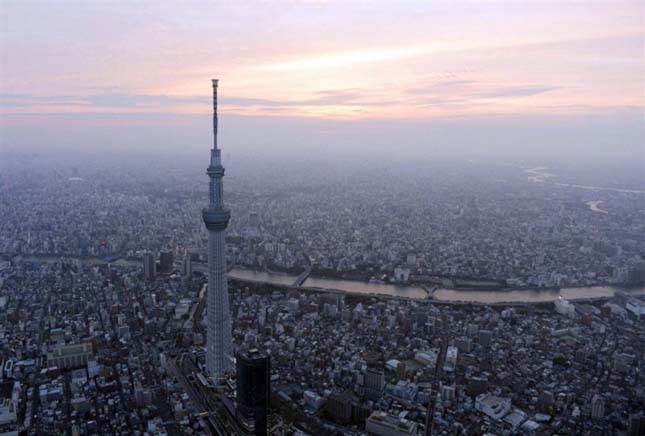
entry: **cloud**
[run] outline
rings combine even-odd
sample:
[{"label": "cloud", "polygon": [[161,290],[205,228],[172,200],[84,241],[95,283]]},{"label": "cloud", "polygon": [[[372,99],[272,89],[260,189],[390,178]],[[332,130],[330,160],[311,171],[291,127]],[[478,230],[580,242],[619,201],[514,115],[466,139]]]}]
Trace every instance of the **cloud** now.
[{"label": "cloud", "polygon": [[456,108],[469,108],[482,107],[493,104],[484,100],[527,97],[559,89],[559,87],[530,85],[496,87],[471,80],[455,79],[435,82],[422,87],[410,88],[405,91],[410,97],[406,104],[413,106],[436,108],[444,108],[452,110]]},{"label": "cloud", "polygon": [[[50,105],[79,106],[91,108],[147,108],[188,104],[195,105],[210,105],[210,100],[208,96],[183,96],[135,94],[120,92],[76,96],[61,95],[43,96],[38,96],[23,94],[0,94],[0,100],[4,108],[13,107],[24,107]],[[281,108],[308,106],[363,106],[382,105],[390,102],[379,100],[368,100],[365,95],[358,90],[327,90],[318,92],[314,97],[307,99],[289,100],[254,98],[227,96],[220,97],[220,103],[226,105],[250,107]]]},{"label": "cloud", "polygon": [[301,57],[255,66],[256,71],[283,72],[293,71],[316,70],[327,68],[337,68],[360,65],[362,64],[395,61],[459,49],[474,48],[471,44],[445,42],[441,44],[436,43],[430,44],[381,47],[350,51],[344,50],[314,54],[307,57]]},{"label": "cloud", "polygon": [[5,107],[23,107],[49,105],[83,106],[94,107],[133,107],[158,106],[181,103],[196,103],[199,97],[182,97],[159,95],[131,94],[127,93],[108,93],[80,96],[59,95],[41,96],[25,94],[16,94],[4,93],[0,95],[0,100]]},{"label": "cloud", "polygon": [[449,80],[432,83],[426,86],[417,88],[411,88],[406,90],[407,93],[414,95],[433,94],[438,91],[442,91],[451,89],[460,88],[465,86],[474,84],[475,82],[471,80]]},{"label": "cloud", "polygon": [[134,107],[157,106],[161,106],[177,104],[197,104],[209,101],[203,97],[197,96],[179,96],[157,95],[136,94],[122,93],[111,93],[107,94],[99,94],[87,96],[86,99],[89,105],[103,107]]},{"label": "cloud", "polygon": [[559,89],[558,87],[542,86],[521,86],[517,87],[507,87],[499,88],[473,94],[474,97],[487,98],[503,98],[522,97],[531,96]]},{"label": "cloud", "polygon": [[[471,98],[500,98],[523,97],[535,95],[559,89],[558,87],[529,85],[506,87],[492,87],[470,80],[449,80],[429,84],[423,87],[406,89],[407,94],[422,96],[429,95],[444,95],[449,92],[452,98],[458,98],[462,99]],[[484,88],[485,90],[481,91],[476,88]]]},{"label": "cloud", "polygon": [[417,104],[424,106],[437,107],[457,105],[472,104],[469,100],[465,98],[451,98],[433,97],[429,97],[417,101]]},{"label": "cloud", "polygon": [[[314,92],[310,98],[288,99],[259,98],[221,95],[220,103],[225,112],[245,114],[271,114],[286,113],[325,117],[328,113],[341,117],[369,114],[381,107],[390,107],[395,111],[445,111],[452,113],[490,110],[496,100],[520,98],[549,92],[560,88],[551,86],[526,85],[497,87],[466,79],[448,78],[417,88],[410,88],[399,94],[386,95],[357,88],[345,89],[333,89]],[[11,93],[0,93],[0,101],[3,113],[19,112],[78,111],[166,112],[182,112],[189,108],[193,111],[206,112],[211,108],[209,95],[187,95],[139,94],[113,90],[115,92],[100,92],[80,96],[60,95],[43,96]]]},{"label": "cloud", "polygon": [[315,97],[307,99],[289,100],[268,99],[235,97],[223,97],[221,103],[240,106],[294,107],[309,106],[362,106],[383,105],[391,102],[378,99],[368,99],[368,96],[358,90],[327,90],[317,92]]},{"label": "cloud", "polygon": [[74,103],[82,103],[82,98],[67,95],[47,96],[37,96],[24,94],[10,93],[0,93],[0,101],[3,107],[28,107],[38,105],[68,105]]}]

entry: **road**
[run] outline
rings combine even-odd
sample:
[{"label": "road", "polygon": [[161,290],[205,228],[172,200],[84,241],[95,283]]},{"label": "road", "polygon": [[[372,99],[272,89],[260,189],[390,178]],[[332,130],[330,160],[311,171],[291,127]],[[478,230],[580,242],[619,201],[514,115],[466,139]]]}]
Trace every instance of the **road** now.
[{"label": "road", "polygon": [[[204,421],[206,429],[209,435],[225,436],[242,434],[240,429],[237,426],[227,415],[226,411],[221,403],[216,397],[214,393],[209,391],[197,381],[195,375],[199,371],[190,360],[184,358],[186,354],[183,354],[176,359],[170,359],[168,365],[169,372],[174,375],[187,393],[195,406],[200,413],[204,413]],[[190,375],[193,376],[191,381]]]}]

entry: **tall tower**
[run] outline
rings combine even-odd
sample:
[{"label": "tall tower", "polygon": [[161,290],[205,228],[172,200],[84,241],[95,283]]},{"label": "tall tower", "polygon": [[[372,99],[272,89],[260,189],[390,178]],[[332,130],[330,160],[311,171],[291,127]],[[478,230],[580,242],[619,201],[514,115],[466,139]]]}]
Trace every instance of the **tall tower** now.
[{"label": "tall tower", "polygon": [[203,219],[209,233],[208,246],[207,344],[206,365],[209,375],[217,382],[224,373],[230,371],[232,367],[232,342],[226,273],[225,242],[224,232],[230,219],[230,211],[223,206],[223,186],[222,181],[225,171],[221,163],[221,151],[218,147],[217,140],[218,125],[217,108],[217,94],[218,80],[213,78],[213,147],[211,151],[211,158],[207,173],[210,179],[209,186],[209,206],[203,210]]}]

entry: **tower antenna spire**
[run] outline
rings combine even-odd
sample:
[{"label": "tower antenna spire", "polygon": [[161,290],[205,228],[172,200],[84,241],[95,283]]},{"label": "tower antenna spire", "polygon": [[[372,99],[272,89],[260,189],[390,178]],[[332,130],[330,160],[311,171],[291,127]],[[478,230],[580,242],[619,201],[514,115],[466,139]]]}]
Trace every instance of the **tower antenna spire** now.
[{"label": "tower antenna spire", "polygon": [[218,103],[218,79],[212,79],[213,97],[213,149],[218,149],[218,115],[217,111]]}]

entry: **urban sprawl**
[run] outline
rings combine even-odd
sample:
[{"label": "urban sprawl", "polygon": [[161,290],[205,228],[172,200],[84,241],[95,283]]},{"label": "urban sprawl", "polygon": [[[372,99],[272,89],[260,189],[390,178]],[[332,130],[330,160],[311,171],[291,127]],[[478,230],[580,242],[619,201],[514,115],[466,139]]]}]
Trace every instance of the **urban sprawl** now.
[{"label": "urban sprawl", "polygon": [[[227,266],[361,281],[487,289],[620,285],[625,289],[603,300],[506,305],[447,304],[432,300],[363,295],[296,286],[229,280],[232,337],[237,359],[233,372],[217,383],[206,373],[207,288],[206,261],[207,233],[200,213],[208,196],[203,168],[190,163],[103,162],[76,166],[54,160],[39,164],[35,156],[21,156],[0,177],[0,435],[85,434],[248,434],[297,435],[630,435],[645,435],[645,330],[642,285],[645,278],[645,195],[638,192],[555,185],[530,166],[493,164],[441,165],[406,171],[391,167],[348,170],[340,166],[250,169],[229,165],[225,191],[232,218],[226,234]],[[265,392],[248,388],[266,375]],[[267,396],[264,404],[253,396]]]}]

